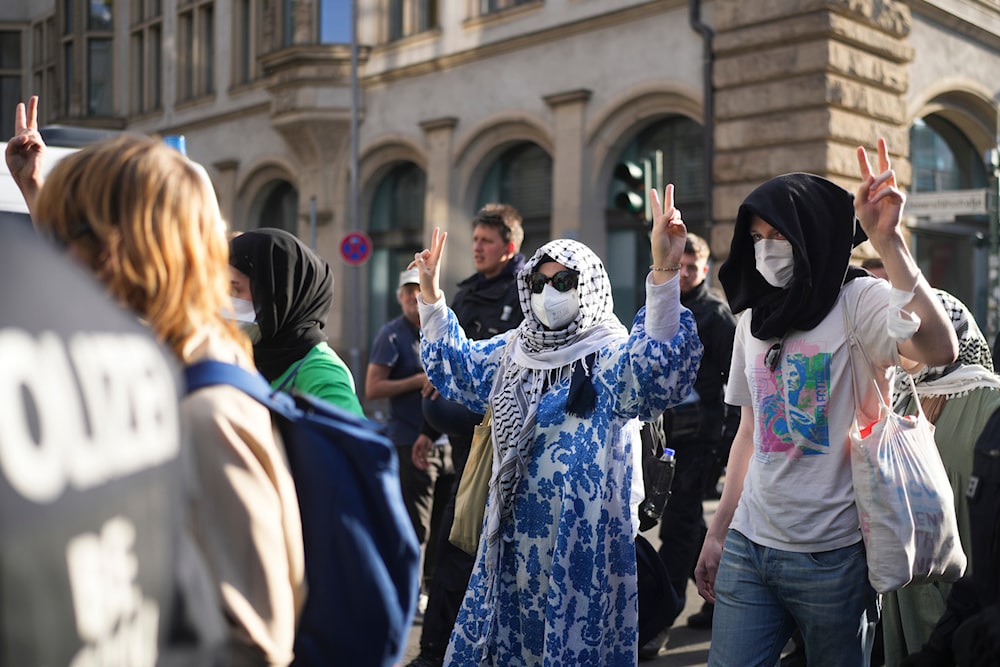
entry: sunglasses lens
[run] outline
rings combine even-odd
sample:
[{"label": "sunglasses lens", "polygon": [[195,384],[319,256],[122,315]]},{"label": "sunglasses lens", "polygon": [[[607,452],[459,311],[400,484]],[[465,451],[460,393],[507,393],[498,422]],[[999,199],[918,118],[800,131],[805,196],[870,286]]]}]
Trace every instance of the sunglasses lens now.
[{"label": "sunglasses lens", "polygon": [[528,284],[532,293],[538,294],[542,292],[546,284],[550,282],[555,289],[560,292],[566,292],[576,287],[578,282],[577,275],[571,271],[565,270],[557,273],[550,278],[540,272],[532,273],[528,278]]},{"label": "sunglasses lens", "polygon": [[576,287],[577,283],[576,275],[569,271],[561,271],[552,276],[552,284],[555,289],[560,292],[566,292]]},{"label": "sunglasses lens", "polygon": [[531,274],[528,278],[528,282],[530,290],[533,293],[538,294],[542,292],[548,280],[544,274],[536,272]]}]

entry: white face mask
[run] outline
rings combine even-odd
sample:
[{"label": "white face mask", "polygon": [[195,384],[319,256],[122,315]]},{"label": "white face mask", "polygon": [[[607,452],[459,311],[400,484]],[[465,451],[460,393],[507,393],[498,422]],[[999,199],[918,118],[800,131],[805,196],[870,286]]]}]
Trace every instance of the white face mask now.
[{"label": "white face mask", "polygon": [[579,298],[577,289],[571,289],[566,292],[560,292],[550,285],[546,284],[541,294],[531,294],[530,303],[532,311],[542,324],[550,329],[555,330],[564,328],[574,320],[579,312]]},{"label": "white face mask", "polygon": [[231,297],[232,305],[232,311],[226,314],[227,318],[243,323],[252,323],[256,322],[256,317],[255,308],[253,302],[245,299],[235,297]]},{"label": "white face mask", "polygon": [[793,248],[789,241],[777,239],[762,239],[754,243],[754,249],[756,269],[763,277],[767,283],[774,287],[781,288],[786,287],[792,281],[794,265]]},{"label": "white face mask", "polygon": [[235,297],[231,297],[232,307],[230,311],[223,313],[223,316],[238,323],[240,328],[250,339],[253,344],[259,343],[262,338],[260,328],[256,321],[256,314],[253,302],[245,299]]}]

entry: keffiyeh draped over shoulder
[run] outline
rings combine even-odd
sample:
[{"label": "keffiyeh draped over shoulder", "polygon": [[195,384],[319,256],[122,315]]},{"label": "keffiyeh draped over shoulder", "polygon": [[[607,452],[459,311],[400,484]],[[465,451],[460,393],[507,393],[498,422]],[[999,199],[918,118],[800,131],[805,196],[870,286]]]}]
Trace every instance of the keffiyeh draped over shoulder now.
[{"label": "keffiyeh draped over shoulder", "polygon": [[[588,358],[602,348],[628,337],[628,331],[615,316],[610,282],[601,260],[588,247],[576,241],[563,239],[549,242],[540,248],[517,275],[518,296],[525,317],[512,340],[497,376],[497,389],[492,400],[493,425],[500,464],[498,475],[499,502],[493,515],[488,518],[486,538],[488,544],[496,541],[500,518],[510,512],[510,501],[518,480],[522,477],[536,422],[539,397],[546,387],[555,385],[568,375],[573,377],[574,384],[589,383]],[[567,328],[555,331],[547,329],[532,312],[527,279],[547,257],[580,274],[577,286],[581,310]]]},{"label": "keffiyeh draped over shoulder", "polygon": [[[925,367],[912,376],[919,397],[939,397],[950,398],[963,395],[977,388],[986,387],[1000,390],[1000,379],[995,374],[989,345],[968,308],[961,300],[944,290],[934,289],[935,294],[941,303],[955,330],[959,344],[959,354],[954,362],[944,366]],[[897,370],[894,386],[893,410],[900,411],[905,408],[909,400],[911,393],[903,371]]]},{"label": "keffiyeh draped over shoulder", "polygon": [[[809,173],[792,173],[770,179],[751,192],[740,206],[734,231],[729,257],[720,268],[719,276],[733,313],[752,308],[751,333],[760,340],[784,336],[789,330],[810,331],[823,320],[836,303],[841,288],[849,279],[868,274],[861,269],[849,266],[851,250],[867,238],[855,218],[852,193],[827,179]],[[756,268],[750,225],[756,215],[781,233],[793,245],[794,271],[791,283],[785,288],[776,288],[768,284]]]}]

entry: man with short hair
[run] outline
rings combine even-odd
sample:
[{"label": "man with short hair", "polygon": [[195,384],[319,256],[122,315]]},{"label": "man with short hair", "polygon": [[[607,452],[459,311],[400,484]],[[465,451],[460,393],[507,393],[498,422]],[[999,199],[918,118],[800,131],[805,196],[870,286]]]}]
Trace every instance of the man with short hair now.
[{"label": "man with short hair", "polygon": [[[739,411],[723,404],[724,385],[728,379],[736,322],[727,304],[709,290],[706,281],[709,271],[710,247],[702,237],[688,231],[679,273],[681,304],[692,311],[705,350],[692,392],[686,402],[664,413],[664,429],[667,445],[676,451],[676,466],[672,492],[660,521],[660,556],[665,565],[677,595],[684,601],[688,578],[692,575],[706,530],[703,514],[703,502],[706,492],[713,493],[739,423]],[[640,649],[640,659],[650,659],[661,654],[666,645],[670,623],[666,629]],[[687,620],[691,627],[711,628],[712,604],[704,603],[702,610]]]},{"label": "man with short hair", "polygon": [[[458,284],[459,290],[452,303],[452,308],[468,337],[476,340],[488,338],[518,326],[523,319],[515,280],[526,259],[519,252],[524,235],[520,215],[514,207],[504,204],[486,204],[473,219],[473,257],[476,273]],[[448,539],[454,517],[455,494],[470,451],[473,430],[483,416],[438,396],[424,399],[424,414],[429,423],[447,434],[452,450],[455,480],[440,526],[436,568],[423,621],[419,655],[407,667],[441,667],[450,637],[474,564],[474,557],[451,544]],[[428,454],[430,441],[414,445],[414,464],[419,467]]]},{"label": "man with short hair", "polygon": [[431,580],[436,563],[434,539],[436,527],[453,478],[449,447],[436,448],[423,467],[414,466],[411,449],[423,443],[428,448],[441,435],[426,426],[421,409],[422,396],[433,391],[421,364],[417,299],[420,290],[418,270],[410,269],[400,272],[397,296],[403,313],[382,326],[374,339],[367,369],[365,390],[368,400],[385,398],[389,399],[388,436],[397,449],[403,498],[420,544],[427,545],[424,561],[422,591],[426,590]]}]

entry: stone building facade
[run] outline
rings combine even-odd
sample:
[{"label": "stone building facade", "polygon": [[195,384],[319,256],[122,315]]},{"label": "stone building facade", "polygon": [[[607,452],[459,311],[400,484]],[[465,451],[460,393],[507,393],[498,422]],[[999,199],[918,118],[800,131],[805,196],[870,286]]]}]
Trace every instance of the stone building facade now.
[{"label": "stone building facade", "polygon": [[[42,123],[95,126],[157,135],[185,134],[189,156],[207,167],[231,226],[240,230],[268,225],[289,228],[314,245],[335,266],[338,311],[328,324],[331,341],[362,379],[369,341],[379,325],[397,312],[394,277],[437,225],[450,232],[445,291],[472,271],[469,221],[481,204],[499,199],[516,205],[525,216],[527,252],[554,236],[586,241],[603,257],[612,276],[618,313],[628,322],[638,305],[648,257],[645,224],[640,216],[615,207],[616,195],[627,187],[615,177],[616,165],[658,155],[689,227],[710,238],[716,259],[725,258],[738,203],[761,180],[790,171],[812,171],[852,188],[857,180],[856,147],[886,136],[902,183],[910,190],[914,214],[908,221],[913,245],[927,278],[970,303],[985,328],[996,329],[991,306],[990,258],[996,256],[996,229],[981,205],[996,188],[989,153],[997,144],[1000,56],[1000,1],[977,0],[356,0],[358,49],[352,50],[349,0],[7,0],[0,9],[0,120],[9,128],[14,102],[36,92],[42,96]],[[344,235],[357,229],[373,239],[373,255],[359,267],[342,262],[339,247]],[[971,204],[948,208],[940,193],[958,192]]]}]

